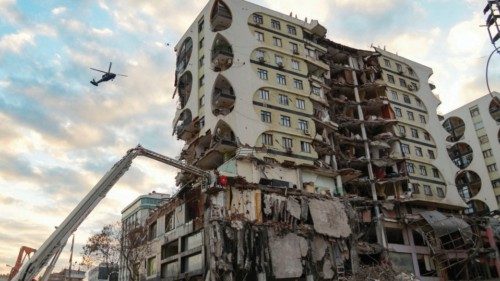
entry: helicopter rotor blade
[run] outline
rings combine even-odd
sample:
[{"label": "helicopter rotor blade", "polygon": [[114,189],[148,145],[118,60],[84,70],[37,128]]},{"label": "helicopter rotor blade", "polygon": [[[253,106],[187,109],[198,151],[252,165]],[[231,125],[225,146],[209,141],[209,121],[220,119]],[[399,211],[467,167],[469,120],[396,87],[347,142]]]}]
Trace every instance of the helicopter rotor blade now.
[{"label": "helicopter rotor blade", "polygon": [[112,67],[112,62],[110,62],[109,66],[108,73],[110,73],[111,65]]},{"label": "helicopter rotor blade", "polygon": [[107,72],[97,69],[93,68],[89,68],[92,70],[104,73],[108,73]]},{"label": "helicopter rotor blade", "polygon": [[127,75],[119,74],[114,74],[118,76],[129,77]]}]

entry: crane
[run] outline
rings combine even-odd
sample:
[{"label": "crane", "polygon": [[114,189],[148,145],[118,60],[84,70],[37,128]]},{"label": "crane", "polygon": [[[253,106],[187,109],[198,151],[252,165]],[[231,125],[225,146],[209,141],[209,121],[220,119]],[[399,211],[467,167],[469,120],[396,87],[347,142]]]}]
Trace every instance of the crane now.
[{"label": "crane", "polygon": [[7,280],[12,280],[16,274],[17,274],[21,267],[25,259],[28,258],[29,260],[30,255],[36,251],[35,249],[26,246],[22,246],[19,251],[19,253],[16,261],[14,266],[12,267],[9,275]]},{"label": "crane", "polygon": [[126,155],[115,164],[100,180],[47,239],[27,262],[25,262],[14,277],[9,280],[16,281],[30,281],[38,275],[43,267],[51,260],[49,267],[54,265],[62,249],[71,235],[106,195],[108,192],[129,168],[135,158],[139,156],[143,156],[166,164],[195,175],[201,178],[201,184],[202,188],[207,188],[216,183],[216,176],[214,172],[209,172],[175,159],[160,154],[138,145],[138,146],[127,151]]}]

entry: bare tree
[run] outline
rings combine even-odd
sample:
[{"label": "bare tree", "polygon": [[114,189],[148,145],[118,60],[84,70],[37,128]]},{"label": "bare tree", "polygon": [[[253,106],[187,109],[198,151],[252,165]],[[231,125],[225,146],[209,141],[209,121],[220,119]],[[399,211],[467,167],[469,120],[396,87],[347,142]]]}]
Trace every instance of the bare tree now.
[{"label": "bare tree", "polygon": [[83,248],[82,256],[82,264],[88,268],[100,263],[105,263],[110,274],[112,268],[117,266],[121,257],[122,264],[126,269],[130,280],[135,281],[139,281],[139,263],[149,254],[150,250],[147,241],[147,228],[143,226],[138,226],[124,229],[118,221],[117,223],[106,225],[100,232],[93,235],[89,238],[86,244]]}]

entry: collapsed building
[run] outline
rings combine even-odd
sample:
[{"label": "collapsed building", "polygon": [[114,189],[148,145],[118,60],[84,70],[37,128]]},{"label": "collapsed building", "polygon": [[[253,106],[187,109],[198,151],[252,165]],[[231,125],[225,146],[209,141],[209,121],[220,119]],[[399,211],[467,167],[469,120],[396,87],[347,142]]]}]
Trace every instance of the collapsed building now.
[{"label": "collapsed building", "polygon": [[182,161],[206,170],[216,170],[220,177],[217,186],[205,190],[196,177],[181,171],[175,179],[180,189],[173,198],[152,212],[147,220],[150,251],[140,271],[144,280],[342,280],[356,273],[361,266],[388,266],[397,271],[415,275],[420,280],[448,280],[491,279],[499,277],[500,263],[494,219],[463,212],[466,206],[454,181],[453,162],[442,139],[446,132],[440,124],[436,110],[441,101],[431,92],[434,87],[427,79],[433,74],[430,68],[379,48],[360,50],[326,39],[326,29],[316,21],[301,20],[240,0],[210,0],[176,47],[177,59],[175,84],[178,107],[173,123],[175,136],[186,143],[179,156]]}]

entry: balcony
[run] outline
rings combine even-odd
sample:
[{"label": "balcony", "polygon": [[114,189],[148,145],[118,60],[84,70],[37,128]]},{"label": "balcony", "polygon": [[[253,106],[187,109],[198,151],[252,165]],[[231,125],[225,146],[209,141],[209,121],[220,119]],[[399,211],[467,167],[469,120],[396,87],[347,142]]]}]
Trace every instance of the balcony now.
[{"label": "balcony", "polygon": [[223,37],[221,35],[217,35],[212,48],[211,56],[211,60],[214,71],[218,72],[223,71],[231,67],[233,62],[233,58],[234,56],[232,48],[228,41]]},{"label": "balcony", "polygon": [[232,22],[232,17],[231,13],[229,9],[225,3],[221,1],[216,1],[214,4],[211,14],[210,20],[212,29],[212,31],[216,32],[224,30],[230,27]]},{"label": "balcony", "polygon": [[236,99],[234,91],[231,85],[227,79],[221,75],[216,78],[214,89],[212,95],[212,108],[214,115],[218,116],[219,115],[226,115],[230,113],[234,107],[235,101]]}]

